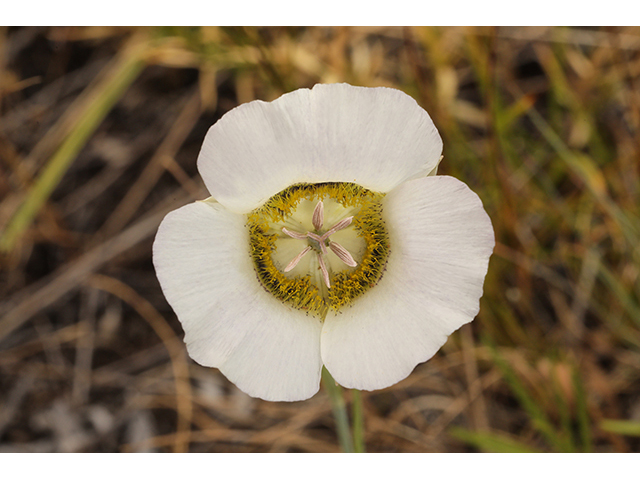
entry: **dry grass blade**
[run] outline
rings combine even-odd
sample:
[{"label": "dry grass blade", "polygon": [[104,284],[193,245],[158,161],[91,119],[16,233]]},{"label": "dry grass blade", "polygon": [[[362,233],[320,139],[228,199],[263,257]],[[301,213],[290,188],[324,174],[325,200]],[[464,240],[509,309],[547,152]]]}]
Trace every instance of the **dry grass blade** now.
[{"label": "dry grass blade", "polygon": [[0,341],[31,318],[36,313],[48,307],[68,293],[83,284],[95,271],[115,257],[154,235],[163,217],[175,207],[186,203],[191,197],[181,196],[179,201],[174,201],[137,222],[111,239],[97,246],[50,276],[20,292],[16,293],[13,297],[0,304]]},{"label": "dry grass blade", "polygon": [[190,379],[186,354],[181,341],[164,318],[147,300],[142,297],[133,289],[117,279],[101,275],[92,275],[87,283],[93,287],[110,293],[133,307],[141,317],[147,321],[161,340],[167,349],[171,358],[176,390],[176,409],[178,414],[177,433],[174,446],[174,452],[188,452],[188,440],[192,416]]},{"label": "dry grass blade", "polygon": [[202,28],[198,27],[11,27],[0,29],[0,273],[0,452],[55,451],[332,452],[340,450],[326,391],[305,402],[271,403],[245,396],[219,372],[188,361],[179,322],[158,285],[152,263],[151,240],[166,212],[208,196],[197,173],[196,159],[209,126],[239,104],[257,99],[268,102],[293,89],[333,82],[397,88],[412,96],[432,116],[444,143],[444,156],[437,173],[462,179],[480,197],[494,227],[496,240],[477,320],[452,336],[438,353],[401,382],[386,389],[366,393],[363,411],[367,452],[571,451],[588,452],[639,452],[640,296],[640,34],[639,27],[433,27],[239,27]]},{"label": "dry grass blade", "polygon": [[166,158],[173,158],[199,118],[201,111],[200,93],[197,91],[191,94],[181,112],[176,119],[171,129],[135,183],[116,207],[101,231],[102,236],[109,238],[115,232],[121,230],[136,213],[141,204],[151,191],[166,168]]}]

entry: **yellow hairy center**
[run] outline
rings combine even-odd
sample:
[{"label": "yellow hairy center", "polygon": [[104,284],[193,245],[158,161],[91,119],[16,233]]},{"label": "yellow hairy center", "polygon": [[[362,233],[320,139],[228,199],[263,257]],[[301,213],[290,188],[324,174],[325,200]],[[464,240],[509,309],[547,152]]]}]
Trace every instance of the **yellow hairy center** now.
[{"label": "yellow hairy center", "polygon": [[329,309],[339,310],[377,284],[383,273],[389,252],[388,235],[381,214],[381,200],[384,195],[366,189],[355,184],[354,183],[296,184],[271,197],[265,204],[248,215],[251,254],[258,279],[266,290],[285,303],[324,319]]}]

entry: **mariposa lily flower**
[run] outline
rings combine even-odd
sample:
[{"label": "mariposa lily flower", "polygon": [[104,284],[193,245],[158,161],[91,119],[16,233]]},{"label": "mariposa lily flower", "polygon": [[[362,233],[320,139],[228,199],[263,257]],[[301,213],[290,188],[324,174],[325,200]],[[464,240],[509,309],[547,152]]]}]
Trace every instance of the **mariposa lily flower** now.
[{"label": "mariposa lily flower", "polygon": [[272,102],[252,101],[227,112],[208,132],[198,159],[198,169],[212,197],[183,207],[168,214],[160,225],[153,249],[153,260],[163,292],[184,328],[188,354],[201,365],[215,367],[244,392],[266,400],[289,401],[308,399],[318,391],[323,363],[337,382],[345,387],[369,390],[385,388],[407,377],[418,364],[431,358],[445,342],[450,334],[476,317],[494,241],[492,225],[477,195],[456,178],[435,175],[442,151],[442,141],[429,115],[408,95],[394,89],[356,87],[345,84],[331,84],[293,91]]}]

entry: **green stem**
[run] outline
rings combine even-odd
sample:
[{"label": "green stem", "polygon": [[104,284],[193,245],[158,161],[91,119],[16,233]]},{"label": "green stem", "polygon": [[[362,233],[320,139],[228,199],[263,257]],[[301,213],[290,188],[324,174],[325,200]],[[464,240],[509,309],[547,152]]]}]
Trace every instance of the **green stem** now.
[{"label": "green stem", "polygon": [[335,420],[338,437],[343,452],[348,453],[352,453],[355,451],[352,437],[350,429],[348,416],[345,402],[342,393],[341,387],[337,385],[330,373],[323,366],[322,373],[322,379],[324,387],[330,399]]},{"label": "green stem", "polygon": [[354,452],[359,453],[365,453],[364,430],[364,421],[361,392],[356,389],[352,389],[352,406],[353,426]]}]

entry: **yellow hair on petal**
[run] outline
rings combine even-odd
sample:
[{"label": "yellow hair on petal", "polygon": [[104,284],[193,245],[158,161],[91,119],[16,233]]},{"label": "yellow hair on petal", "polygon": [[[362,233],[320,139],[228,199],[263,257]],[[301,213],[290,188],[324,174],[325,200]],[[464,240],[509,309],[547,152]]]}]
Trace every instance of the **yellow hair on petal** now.
[{"label": "yellow hair on petal", "polygon": [[[285,303],[295,308],[306,311],[321,318],[325,317],[329,309],[338,310],[348,305],[355,299],[377,284],[382,276],[389,253],[389,239],[381,213],[382,207],[380,201],[384,195],[376,193],[352,183],[332,182],[316,184],[296,184],[271,197],[265,204],[249,214],[247,225],[249,229],[251,253],[258,279],[266,290]],[[359,209],[354,215],[353,222],[357,235],[363,238],[366,246],[361,262],[351,271],[342,271],[332,276],[330,289],[320,288],[312,283],[311,275],[289,278],[275,266],[272,256],[276,248],[277,234],[272,226],[284,221],[293,214],[302,199],[319,201],[327,198],[332,199],[345,207],[355,207]]]}]

